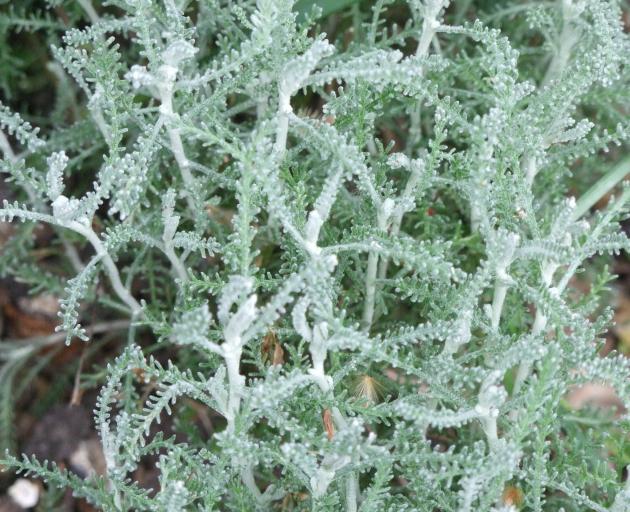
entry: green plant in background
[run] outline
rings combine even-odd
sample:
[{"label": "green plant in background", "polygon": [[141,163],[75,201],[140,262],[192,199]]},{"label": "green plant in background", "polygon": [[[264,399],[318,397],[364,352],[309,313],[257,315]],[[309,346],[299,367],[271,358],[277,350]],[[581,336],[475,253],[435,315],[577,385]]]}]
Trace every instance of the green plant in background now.
[{"label": "green plant in background", "polygon": [[[26,361],[45,344],[86,342],[109,328],[128,329],[127,343],[108,366],[94,414],[106,462],[106,475],[83,479],[57,467],[8,453],[2,463],[10,470],[40,476],[52,486],[65,487],[104,510],[320,510],[325,511],[630,510],[630,480],[624,477],[629,420],[567,409],[563,399],[569,390],[594,381],[612,387],[627,408],[630,404],[630,361],[616,354],[600,357],[601,339],[612,317],[596,285],[586,294],[575,283],[592,256],[627,250],[630,244],[620,230],[630,193],[624,186],[598,213],[589,209],[630,172],[629,160],[621,158],[628,135],[629,43],[622,24],[623,6],[616,0],[537,2],[482,2],[437,0],[318,2],[283,0],[111,0],[104,2],[49,0],[45,7],[64,11],[63,24],[47,13],[28,17],[14,5],[1,16],[3,68],[18,60],[14,73],[34,73],[13,49],[9,35],[18,29],[39,31],[50,43],[50,59],[42,63],[57,84],[53,110],[41,122],[0,104],[2,168],[15,196],[0,211],[14,231],[0,255],[1,272],[61,297],[59,334],[26,344],[0,343],[3,381],[14,383]],[[221,416],[223,424],[207,441],[189,432],[186,442],[151,433],[164,414],[182,415],[184,396]],[[158,455],[159,487],[151,494],[129,478],[145,455]],[[36,260],[33,225],[52,226],[51,257]],[[83,326],[85,304],[98,308],[104,323]],[[2,87],[17,96],[17,77],[5,76]],[[168,353],[169,362],[149,355],[156,347]]]}]

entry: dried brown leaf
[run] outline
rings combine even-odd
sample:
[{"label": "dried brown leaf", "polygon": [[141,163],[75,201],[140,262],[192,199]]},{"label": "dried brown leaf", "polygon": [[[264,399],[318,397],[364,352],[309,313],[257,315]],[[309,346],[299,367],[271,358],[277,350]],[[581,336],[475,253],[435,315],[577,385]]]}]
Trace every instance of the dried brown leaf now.
[{"label": "dried brown leaf", "polygon": [[322,414],[322,419],[325,430],[329,441],[334,437],[335,430],[331,412],[329,408],[325,408]]}]

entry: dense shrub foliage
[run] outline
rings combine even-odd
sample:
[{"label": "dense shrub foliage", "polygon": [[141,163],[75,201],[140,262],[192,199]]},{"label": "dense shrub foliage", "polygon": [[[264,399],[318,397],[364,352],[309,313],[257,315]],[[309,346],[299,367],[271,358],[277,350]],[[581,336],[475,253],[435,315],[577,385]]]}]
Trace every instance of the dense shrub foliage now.
[{"label": "dense shrub foliage", "polygon": [[[68,343],[88,343],[111,324],[127,329],[103,379],[94,415],[106,461],[106,475],[84,479],[41,461],[7,454],[3,463],[9,470],[38,475],[107,511],[260,510],[381,511],[630,511],[630,485],[627,478],[629,423],[624,411],[571,410],[564,397],[574,388],[593,382],[609,386],[630,407],[630,361],[616,353],[599,355],[611,318],[606,287],[612,276],[594,255],[616,253],[630,246],[618,223],[627,216],[628,189],[609,194],[630,170],[623,153],[628,134],[629,42],[623,26],[623,5],[617,0],[503,1],[394,0],[356,1],[230,0],[47,0],[41,12],[28,0],[4,7],[0,25],[3,102],[0,106],[1,168],[14,194],[0,211],[13,230],[0,255],[1,272],[61,298],[59,328]],[[11,428],[10,386],[28,359],[56,336],[28,344],[2,343],[4,394],[2,428],[6,438]],[[39,73],[57,86],[45,116],[20,109],[19,84]],[[27,62],[10,42],[18,31],[31,31],[50,45],[44,62]],[[145,490],[130,478],[142,457],[159,455],[160,489]],[[214,417],[215,433],[205,437],[190,419],[194,402]],[[170,413],[180,434],[170,440],[152,427]],[[45,258],[34,232],[41,223],[51,226]]]}]

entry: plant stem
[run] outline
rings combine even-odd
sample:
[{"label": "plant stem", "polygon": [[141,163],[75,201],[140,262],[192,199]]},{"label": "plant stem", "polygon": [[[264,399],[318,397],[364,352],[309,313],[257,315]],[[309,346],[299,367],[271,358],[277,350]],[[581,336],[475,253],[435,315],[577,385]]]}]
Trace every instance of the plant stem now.
[{"label": "plant stem", "polygon": [[362,326],[365,331],[369,332],[374,316],[376,284],[376,280],[379,255],[375,252],[370,252],[368,256],[368,260],[366,272],[365,285],[366,292],[365,295],[364,306],[362,318]]},{"label": "plant stem", "polygon": [[533,183],[535,177],[538,172],[538,168],[536,160],[534,156],[530,154],[528,154],[523,157],[521,164],[521,168],[525,175],[526,183],[531,187]]},{"label": "plant stem", "polygon": [[573,219],[577,220],[587,213],[590,208],[594,205],[620,182],[626,178],[630,173],[630,157],[627,157],[620,162],[610,171],[597,181],[587,192],[583,194],[577,202],[573,215]]},{"label": "plant stem", "polygon": [[256,485],[252,466],[248,464],[243,468],[241,470],[241,478],[246,487],[255,498],[258,503],[262,496],[260,491]]},{"label": "plant stem", "polygon": [[[70,244],[58,227],[53,225],[53,228],[59,236],[65,251],[67,257],[75,271],[80,272],[84,267],[77,252],[75,247]],[[0,130],[0,149],[4,154],[6,159],[12,162],[16,162],[20,159],[13,150],[7,138],[2,130]],[[29,183],[25,182],[21,184],[24,191],[25,191],[31,203],[36,205],[42,210],[46,208]]]},{"label": "plant stem", "polygon": [[[437,29],[440,25],[437,18],[446,1],[444,0],[432,0],[424,17],[422,31],[415,53],[416,57],[423,57],[427,55],[432,41]],[[418,102],[413,108],[411,115],[411,121],[409,131],[409,136],[410,140],[407,146],[407,154],[410,155],[420,138],[421,132],[421,106]],[[421,78],[424,73],[424,69],[421,67],[419,72]]]},{"label": "plant stem", "polygon": [[482,426],[491,450],[494,450],[496,447],[498,442],[497,419],[494,417],[487,416],[487,417],[482,418]]},{"label": "plant stem", "polygon": [[244,382],[244,378],[240,373],[240,360],[242,352],[240,345],[240,340],[227,340],[221,346],[223,350],[228,375],[229,391],[227,413],[226,419],[228,423],[227,428],[229,432],[233,432],[235,427],[235,420],[240,408],[241,395]]},{"label": "plant stem", "polygon": [[[418,164],[412,164],[412,168],[411,173],[401,196],[400,202],[404,202],[413,196],[416,192],[424,167]],[[390,236],[397,237],[400,231],[401,226],[404,213],[401,209],[397,209],[393,215],[393,219],[389,230]],[[379,280],[385,279],[387,272],[389,260],[384,256],[380,261],[378,273]]]},{"label": "plant stem", "polygon": [[[379,255],[374,251],[370,251],[368,257],[368,262],[366,271],[365,286],[366,291],[365,294],[364,306],[362,318],[362,327],[365,332],[369,332],[374,318],[376,283],[376,279],[378,268],[378,263]],[[389,197],[377,207],[377,226],[380,231],[385,232],[387,228],[388,223],[391,216],[394,203]]]},{"label": "plant stem", "polygon": [[356,476],[353,472],[347,476],[346,481],[345,487],[346,493],[346,512],[357,512],[357,481]]},{"label": "plant stem", "polygon": [[171,264],[178,278],[184,283],[188,281],[188,275],[184,266],[182,262],[175,252],[171,244],[169,243],[164,245],[163,251],[166,256]]},{"label": "plant stem", "polygon": [[[569,61],[571,51],[577,40],[577,33],[572,24],[572,19],[568,10],[573,3],[569,0],[568,7],[563,6],[563,27],[560,37],[560,47],[548,67],[540,87],[544,87],[561,75]],[[524,382],[527,378],[531,370],[531,363],[522,361],[518,368],[513,387],[513,395],[518,394]],[[529,155],[522,160],[522,167],[525,173],[527,183],[531,186],[538,171],[535,158]],[[538,307],[531,334],[538,335],[545,330],[547,318]],[[547,261],[543,265],[542,279],[545,286],[549,287],[558,265]],[[588,203],[598,195],[596,191],[591,196],[585,200],[579,208],[582,213],[593,205]],[[573,212],[576,219],[580,216]]]},{"label": "plant stem", "polygon": [[491,325],[493,330],[496,331],[499,326],[502,313],[503,306],[507,291],[509,287],[501,278],[497,278],[495,285],[492,306]]},{"label": "plant stem", "polygon": [[[531,370],[531,362],[522,361],[519,365],[515,379],[512,393],[514,397],[517,393],[518,394],[524,382],[527,378]],[[558,264],[548,261],[543,264],[542,273],[542,281],[545,287],[549,288],[552,282],[554,274],[558,267]],[[540,308],[537,308],[535,319],[532,329],[532,334],[536,336],[540,335],[544,330],[548,320]]]},{"label": "plant stem", "polygon": [[289,116],[292,112],[292,108],[290,102],[290,95],[285,92],[281,87],[279,91],[278,108],[278,124],[276,134],[276,139],[274,149],[277,154],[281,155],[285,152],[288,135]]},{"label": "plant stem", "polygon": [[94,231],[77,221],[73,221],[67,224],[67,227],[82,235],[88,240],[95,250],[97,255],[101,257],[113,289],[118,296],[130,309],[134,316],[139,314],[142,310],[140,305],[130,293],[121,281],[119,271],[111,257]]},{"label": "plant stem", "polygon": [[571,56],[571,51],[573,47],[577,42],[579,37],[579,33],[573,24],[572,1],[560,0],[562,6],[563,18],[563,26],[559,41],[559,47],[547,69],[546,73],[540,86],[544,87],[548,85],[551,81],[560,77],[567,65]]},{"label": "plant stem", "polygon": [[194,214],[197,210],[191,195],[195,189],[195,181],[190,169],[190,164],[186,157],[184,148],[179,129],[172,126],[172,121],[177,115],[173,109],[173,97],[174,87],[178,71],[176,67],[165,64],[163,64],[158,71],[161,81],[158,88],[161,103],[160,110],[160,118],[157,122],[165,124],[170,143],[170,147],[180,171],[180,173],[186,189],[186,200],[190,211]]}]

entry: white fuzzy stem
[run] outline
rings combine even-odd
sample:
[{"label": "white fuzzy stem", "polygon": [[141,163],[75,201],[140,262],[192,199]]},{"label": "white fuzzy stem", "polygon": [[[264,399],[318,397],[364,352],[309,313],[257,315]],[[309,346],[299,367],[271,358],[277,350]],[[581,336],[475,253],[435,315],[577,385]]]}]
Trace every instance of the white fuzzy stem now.
[{"label": "white fuzzy stem", "polygon": [[[427,55],[436,31],[440,24],[437,19],[441,10],[445,4],[445,0],[435,0],[429,8],[423,21],[422,33],[419,40],[415,53],[416,57],[423,57]],[[409,155],[420,138],[421,132],[421,105],[419,103],[413,107],[411,114],[411,120],[409,132],[410,137],[410,141],[407,147],[407,152]],[[420,68],[419,73],[421,78],[423,75],[423,68]]]},{"label": "white fuzzy stem", "polygon": [[562,74],[570,59],[572,50],[579,38],[579,34],[573,23],[573,19],[571,13],[572,9],[571,6],[572,2],[564,0],[563,3],[568,5],[568,7],[563,6],[563,26],[559,40],[559,47],[547,69],[541,85],[545,87],[553,80],[559,78]]},{"label": "white fuzzy stem", "polygon": [[251,465],[248,465],[241,469],[241,478],[243,482],[250,492],[255,498],[257,502],[260,502],[262,495],[255,482],[254,474]]},{"label": "white fuzzy stem", "polygon": [[378,254],[374,252],[369,252],[365,282],[365,290],[366,288],[362,321],[362,327],[367,332],[369,331],[373,321],[375,305],[376,280],[378,265]]},{"label": "white fuzzy stem", "polygon": [[418,102],[418,104],[412,107],[410,127],[409,128],[409,135],[410,139],[409,143],[406,147],[406,153],[411,156],[414,146],[420,141],[421,137],[421,106]]},{"label": "white fuzzy stem", "polygon": [[[571,56],[571,52],[579,37],[579,33],[575,27],[573,21],[575,16],[572,10],[572,0],[560,0],[561,7],[563,15],[563,27],[559,39],[559,47],[548,67],[541,83],[542,88],[546,87],[555,79],[561,76],[568,64]],[[540,169],[535,157],[530,154],[526,154],[521,161],[521,169],[525,175],[526,183],[531,187]]]},{"label": "white fuzzy stem", "polygon": [[194,185],[194,179],[190,170],[190,164],[185,155],[183,144],[179,129],[173,128],[167,128],[167,131],[171,145],[171,148],[181,173],[184,182],[187,187],[192,188]]},{"label": "white fuzzy stem", "polygon": [[474,204],[471,205],[470,218],[471,232],[474,233],[478,232],[479,228],[481,224],[481,212],[479,208]]},{"label": "white fuzzy stem", "polygon": [[[401,195],[401,203],[406,201],[414,195],[419,184],[423,169],[420,165],[413,165],[411,173],[404,189]],[[403,209],[397,209],[393,216],[393,220],[389,229],[390,235],[395,238],[399,234],[404,214]],[[379,279],[385,279],[387,272],[389,260],[385,257],[380,259],[378,274]]]},{"label": "white fuzzy stem", "polygon": [[178,278],[184,283],[188,281],[188,275],[184,266],[182,262],[175,252],[171,244],[166,244],[163,251],[166,256],[171,264]]},{"label": "white fuzzy stem", "polygon": [[[79,272],[83,270],[84,266],[80,259],[75,247],[70,244],[63,234],[64,233],[58,232],[60,238],[66,254],[71,264],[75,271]],[[6,159],[12,162],[17,162],[18,158],[14,152],[5,134],[0,129],[0,149],[4,154]],[[39,204],[41,202],[34,190],[26,181],[22,186],[32,204]]]},{"label": "white fuzzy stem", "polygon": [[493,450],[496,448],[498,441],[497,421],[496,417],[490,416],[486,416],[481,419],[483,429],[487,439],[489,445],[491,450]]},{"label": "white fuzzy stem", "polygon": [[498,329],[500,322],[503,307],[508,288],[509,288],[505,281],[500,278],[497,278],[495,285],[492,305],[491,322],[492,329],[495,331]]},{"label": "white fuzzy stem", "polygon": [[279,105],[275,147],[275,151],[278,155],[282,155],[286,149],[288,134],[289,117],[292,112],[292,108],[290,102],[290,94],[289,94],[281,88],[279,91],[278,105]]},{"label": "white fuzzy stem", "polygon": [[120,299],[123,302],[129,307],[133,315],[138,315],[141,311],[141,306],[122,283],[118,269],[99,238],[93,230],[76,221],[73,221],[67,224],[67,227],[84,236],[90,243],[96,251],[97,256],[101,257],[111,284],[114,291]]},{"label": "white fuzzy stem", "polygon": [[513,282],[507,271],[513,260],[516,247],[519,242],[519,236],[513,233],[505,239],[503,246],[503,253],[496,265],[495,276],[495,283],[493,299],[491,309],[491,326],[494,332],[498,330],[500,323],[506,295],[509,288]]},{"label": "white fuzzy stem", "polygon": [[[563,13],[563,28],[560,37],[560,45],[546,72],[541,85],[543,87],[562,74],[570,58],[571,51],[578,38],[578,34],[569,15],[572,4],[572,0],[564,0]],[[539,170],[535,157],[528,155],[522,159],[522,168],[529,186],[531,186]],[[523,362],[519,365],[515,379],[512,395],[519,393],[531,370],[531,363]],[[533,335],[538,335],[546,329],[547,318],[538,308],[532,329]],[[558,265],[548,262],[543,265],[543,274],[542,279],[545,286],[549,287]],[[512,414],[513,419],[516,414]]]},{"label": "white fuzzy stem", "polygon": [[[529,375],[531,368],[531,363],[527,362],[521,362],[518,367],[514,382],[513,390],[512,393],[515,397],[520,391],[524,382]],[[512,419],[516,418],[517,414],[512,414]]]},{"label": "white fuzzy stem", "polygon": [[98,105],[93,105],[89,108],[91,116],[105,141],[109,144],[111,139],[110,136],[110,129],[106,122],[101,109]]},{"label": "white fuzzy stem", "polygon": [[525,175],[526,183],[531,187],[538,172],[538,168],[536,158],[529,154],[524,156],[521,164],[521,167]]},{"label": "white fuzzy stem", "polygon": [[191,212],[195,212],[196,208],[191,196],[195,186],[194,178],[190,170],[190,163],[186,157],[184,148],[179,129],[172,126],[172,121],[176,115],[173,108],[173,93],[178,70],[177,68],[167,65],[163,65],[158,72],[161,82],[158,87],[161,104],[160,109],[160,117],[158,124],[164,123],[166,128],[170,143],[171,150],[178,166],[179,170],[186,189],[186,198],[187,204]]},{"label": "white fuzzy stem", "polygon": [[[531,363],[524,361],[519,365],[515,379],[512,395],[514,396],[519,393],[525,380],[527,379],[531,370]],[[542,282],[548,289],[552,282],[554,274],[558,267],[559,266],[555,263],[547,261],[543,264],[542,275]],[[538,307],[532,330],[532,334],[536,336],[540,335],[545,330],[548,318],[543,314],[542,310]]]},{"label": "white fuzzy stem", "polygon": [[[374,251],[370,251],[368,257],[368,262],[366,271],[365,286],[365,296],[362,320],[362,327],[365,332],[369,332],[374,318],[376,286],[376,280],[378,269],[379,254]],[[388,199],[380,204],[377,209],[377,224],[380,231],[385,231],[392,213],[393,203],[392,199]]]},{"label": "white fuzzy stem", "polygon": [[222,345],[228,376],[229,389],[228,404],[226,414],[226,418],[228,423],[227,428],[230,432],[234,431],[235,425],[235,419],[240,409],[241,396],[244,382],[244,378],[240,373],[240,360],[242,352],[242,348],[237,340],[229,340]]},{"label": "white fuzzy stem", "polygon": [[[311,349],[311,355],[313,363],[313,367],[309,372],[312,379],[318,386],[324,395],[333,394],[333,383],[331,378],[325,374],[324,363],[326,356],[326,352]],[[360,492],[359,483],[355,474],[352,471],[346,478],[346,511],[355,512],[358,510],[358,496]],[[332,407],[331,411],[333,422],[339,430],[346,428],[347,422],[341,411],[336,407]]]},{"label": "white fuzzy stem", "polygon": [[428,52],[430,46],[437,29],[440,27],[440,23],[437,18],[443,6],[444,2],[443,0],[438,0],[433,3],[432,8],[429,9],[423,21],[422,33],[416,49],[416,57],[424,57]]},{"label": "white fuzzy stem", "polygon": [[356,476],[353,472],[347,476],[346,481],[345,487],[346,493],[346,512],[355,512],[358,510],[357,505],[357,490],[358,484]]}]

